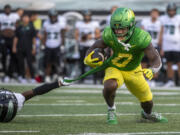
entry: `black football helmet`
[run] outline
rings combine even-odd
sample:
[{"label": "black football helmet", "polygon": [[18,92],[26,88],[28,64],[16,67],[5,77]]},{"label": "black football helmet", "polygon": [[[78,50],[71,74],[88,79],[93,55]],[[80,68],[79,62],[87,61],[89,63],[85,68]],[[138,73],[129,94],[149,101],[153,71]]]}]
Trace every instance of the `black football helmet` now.
[{"label": "black football helmet", "polygon": [[10,122],[16,115],[18,107],[18,103],[16,98],[13,92],[9,91],[10,90],[2,89],[1,87],[0,92],[0,122]]},{"label": "black football helmet", "polygon": [[167,10],[167,14],[171,17],[172,17],[176,14],[177,8],[176,4],[172,2],[167,5],[167,9],[165,10]]},{"label": "black football helmet", "polygon": [[91,11],[87,10],[85,10],[82,12],[83,18],[84,16],[84,21],[87,22],[91,21],[91,17],[92,15]]},{"label": "black football helmet", "polygon": [[51,11],[50,9],[48,13],[51,24],[52,23],[56,23],[58,20],[58,14],[57,10],[53,9],[51,9]]},{"label": "black football helmet", "polygon": [[170,3],[168,3],[167,7],[167,11],[170,10],[176,10],[177,8],[176,4],[172,2]]}]

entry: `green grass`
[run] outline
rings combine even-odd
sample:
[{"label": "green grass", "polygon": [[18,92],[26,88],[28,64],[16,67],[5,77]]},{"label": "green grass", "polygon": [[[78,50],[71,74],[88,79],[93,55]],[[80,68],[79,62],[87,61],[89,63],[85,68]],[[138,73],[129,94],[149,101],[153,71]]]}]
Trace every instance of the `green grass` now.
[{"label": "green grass", "polygon": [[[140,122],[140,115],[141,109],[137,100],[133,95],[125,93],[118,93],[116,97],[117,107],[117,113],[122,114],[118,116],[119,125],[106,125],[106,117],[107,107],[101,93],[101,88],[76,88],[78,87],[70,88],[66,87],[54,90],[47,94],[42,96],[36,97],[26,103],[24,107],[18,114],[12,122],[4,124],[0,124],[0,130],[0,134],[11,135],[49,135],[55,135],[89,133],[119,133],[152,132],[180,132],[180,90],[153,90],[154,93],[158,92],[160,95],[155,95],[154,98],[154,110],[161,113],[169,119],[169,123],[146,123]],[[16,92],[20,92],[34,88],[29,86],[2,86]],[[2,133],[1,131],[27,131],[25,130],[40,131],[36,133]],[[103,114],[100,116],[73,116],[79,114],[89,114],[87,115],[96,114]],[[39,115],[53,115],[55,114],[59,116],[56,116],[36,116]],[[168,92],[175,95],[161,95]],[[117,90],[123,92],[128,90]],[[86,93],[87,90],[90,93]],[[60,116],[61,115],[66,115],[64,116]],[[173,114],[166,114],[171,113]]]}]

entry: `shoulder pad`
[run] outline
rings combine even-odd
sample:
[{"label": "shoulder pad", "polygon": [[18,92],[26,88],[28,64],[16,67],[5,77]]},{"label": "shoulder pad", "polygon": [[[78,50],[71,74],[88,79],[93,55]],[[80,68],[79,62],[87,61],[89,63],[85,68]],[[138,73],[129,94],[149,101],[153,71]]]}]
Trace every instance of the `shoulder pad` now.
[{"label": "shoulder pad", "polygon": [[144,48],[145,48],[150,44],[152,39],[149,33],[141,29],[136,27],[133,34],[133,37],[139,47],[143,49]]}]

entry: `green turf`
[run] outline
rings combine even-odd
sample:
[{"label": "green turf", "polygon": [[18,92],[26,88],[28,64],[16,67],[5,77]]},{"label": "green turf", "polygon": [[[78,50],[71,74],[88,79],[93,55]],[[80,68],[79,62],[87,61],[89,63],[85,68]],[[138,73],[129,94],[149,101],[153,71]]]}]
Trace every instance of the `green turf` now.
[{"label": "green turf", "polygon": [[[57,89],[45,95],[33,98],[32,100],[27,102],[21,112],[19,112],[16,118],[10,123],[0,124],[0,131],[22,131],[24,130],[41,131],[37,133],[0,133],[0,134],[13,135],[54,135],[69,134],[92,133],[122,133],[145,132],[180,132],[180,90],[153,90],[153,92],[157,92],[161,94],[159,95],[154,95],[154,110],[161,113],[165,116],[169,119],[169,123],[144,123],[140,121],[140,115],[141,109],[139,103],[135,97],[129,94],[123,93],[118,93],[116,98],[117,106],[117,113],[122,114],[129,114],[127,115],[118,115],[118,125],[106,125],[106,117],[107,107],[105,103],[101,93],[101,89],[87,88],[70,88],[66,87],[66,88]],[[2,86],[17,92],[21,92],[33,88],[29,86]],[[90,115],[95,114],[102,114],[102,116],[73,116],[79,114],[86,114]],[[52,115],[54,114],[59,115],[54,117],[50,116],[35,116],[38,115]],[[160,95],[168,92],[177,94],[172,95]],[[77,91],[77,93],[71,93],[70,94],[71,90]],[[128,90],[117,90],[125,92]],[[93,91],[88,93],[85,93],[85,91]],[[163,114],[164,113],[173,113],[171,114]],[[59,116],[61,115],[67,115],[65,116]]]}]

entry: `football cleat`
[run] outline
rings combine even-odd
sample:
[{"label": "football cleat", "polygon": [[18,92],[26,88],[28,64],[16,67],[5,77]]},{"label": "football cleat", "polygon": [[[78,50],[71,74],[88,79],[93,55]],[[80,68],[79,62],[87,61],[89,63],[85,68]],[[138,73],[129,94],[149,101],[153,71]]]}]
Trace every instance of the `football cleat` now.
[{"label": "football cleat", "polygon": [[117,117],[116,113],[114,109],[110,109],[108,110],[107,119],[107,123],[112,125],[117,124],[118,124]]},{"label": "football cleat", "polygon": [[142,111],[141,114],[142,118],[150,121],[153,122],[167,123],[168,121],[168,119],[162,116],[162,115],[155,112],[152,113],[147,115],[147,113],[146,115],[144,111]]}]

